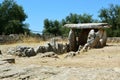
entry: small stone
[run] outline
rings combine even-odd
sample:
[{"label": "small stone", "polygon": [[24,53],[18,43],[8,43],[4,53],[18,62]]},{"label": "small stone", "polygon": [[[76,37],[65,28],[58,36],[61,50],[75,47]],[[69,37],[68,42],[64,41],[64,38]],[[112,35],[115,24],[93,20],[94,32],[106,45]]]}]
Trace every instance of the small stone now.
[{"label": "small stone", "polygon": [[1,49],[0,51],[0,55],[2,55]]},{"label": "small stone", "polygon": [[42,53],[41,58],[45,57],[58,58],[57,54],[56,54],[53,52],[47,52],[43,54]]},{"label": "small stone", "polygon": [[1,61],[7,61],[9,63],[15,63],[15,59],[13,58],[9,59],[5,59]]},{"label": "small stone", "polygon": [[72,52],[67,53],[67,56],[66,54],[65,58],[72,57],[76,56],[76,52],[70,51]]}]

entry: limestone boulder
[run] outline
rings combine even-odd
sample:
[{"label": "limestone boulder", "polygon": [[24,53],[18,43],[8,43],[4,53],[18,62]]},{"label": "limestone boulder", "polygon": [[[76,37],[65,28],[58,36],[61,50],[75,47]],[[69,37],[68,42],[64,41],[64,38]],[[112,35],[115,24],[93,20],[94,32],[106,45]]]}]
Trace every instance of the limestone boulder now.
[{"label": "limestone boulder", "polygon": [[23,57],[29,57],[37,55],[36,54],[33,48],[29,47],[20,46],[13,48],[11,48],[9,49],[7,53],[9,54],[18,56]]},{"label": "limestone boulder", "polygon": [[52,45],[48,43],[43,46],[39,46],[36,48],[35,49],[35,53],[43,53],[53,51],[53,46],[50,46]]},{"label": "limestone boulder", "polygon": [[36,54],[40,53],[51,52],[55,52],[57,54],[62,54],[68,51],[68,47],[69,48],[67,44],[63,45],[65,44],[56,43],[50,42],[42,46],[37,46],[39,47],[35,48],[35,52]]},{"label": "limestone boulder", "polygon": [[25,56],[32,57],[30,56],[35,56],[36,54],[33,48],[28,48],[30,49],[26,49],[25,52],[24,50]]}]

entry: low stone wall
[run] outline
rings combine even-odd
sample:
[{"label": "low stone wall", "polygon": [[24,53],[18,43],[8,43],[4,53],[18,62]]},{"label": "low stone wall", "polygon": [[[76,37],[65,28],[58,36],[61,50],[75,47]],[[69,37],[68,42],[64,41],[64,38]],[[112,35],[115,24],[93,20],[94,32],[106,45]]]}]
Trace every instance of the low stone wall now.
[{"label": "low stone wall", "polygon": [[120,37],[108,37],[107,39],[107,43],[120,43]]},{"label": "low stone wall", "polygon": [[8,35],[0,35],[0,43],[8,43],[18,41],[20,39],[19,35],[15,34],[12,34]]}]

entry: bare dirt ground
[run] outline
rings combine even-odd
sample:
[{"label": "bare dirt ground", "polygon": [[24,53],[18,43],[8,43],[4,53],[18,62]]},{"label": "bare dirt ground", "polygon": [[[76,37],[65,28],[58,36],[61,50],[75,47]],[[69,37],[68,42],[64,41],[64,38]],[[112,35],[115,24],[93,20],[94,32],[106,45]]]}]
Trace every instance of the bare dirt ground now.
[{"label": "bare dirt ground", "polygon": [[44,43],[16,43],[18,44],[0,45],[0,50],[2,51],[3,55],[0,56],[1,59],[6,58],[15,58],[15,64],[10,64],[8,63],[2,64],[3,62],[0,63],[0,79],[3,80],[120,80],[120,43],[107,43],[107,46],[103,47],[105,48],[96,49],[92,49],[87,52],[81,53],[78,55],[72,58],[65,58],[63,57],[67,54],[59,55],[59,58],[40,58],[40,56],[38,55],[29,58],[27,57],[8,56],[6,53],[6,52],[10,47],[23,46],[38,47],[36,46],[40,45]]}]

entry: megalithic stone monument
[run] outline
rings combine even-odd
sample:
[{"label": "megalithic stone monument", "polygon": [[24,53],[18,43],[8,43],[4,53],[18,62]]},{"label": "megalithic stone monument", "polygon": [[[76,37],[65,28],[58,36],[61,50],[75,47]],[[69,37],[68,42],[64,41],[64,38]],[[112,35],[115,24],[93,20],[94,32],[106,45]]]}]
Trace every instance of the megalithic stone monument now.
[{"label": "megalithic stone monument", "polygon": [[[78,48],[81,44],[82,46],[86,45],[92,48],[96,48],[103,47],[106,45],[107,38],[107,34],[106,33],[105,28],[110,28],[111,26],[106,23],[83,23],[81,24],[65,24],[64,27],[70,28],[69,36],[68,37],[69,43],[69,47],[70,51],[77,51]],[[89,37],[91,36],[90,35],[91,30],[94,31],[94,36]],[[77,33],[79,34],[76,34]]]}]

